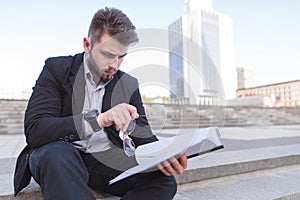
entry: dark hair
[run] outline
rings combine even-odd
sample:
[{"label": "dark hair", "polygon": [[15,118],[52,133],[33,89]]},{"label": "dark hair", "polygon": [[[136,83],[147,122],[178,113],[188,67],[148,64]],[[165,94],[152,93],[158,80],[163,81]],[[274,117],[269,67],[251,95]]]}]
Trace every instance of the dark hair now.
[{"label": "dark hair", "polygon": [[127,16],[121,11],[115,8],[109,8],[105,7],[104,9],[101,9],[97,11],[93,17],[93,18],[90,25],[88,35],[89,36],[91,40],[91,44],[94,45],[103,35],[105,33],[109,34],[109,35],[114,37],[119,42],[122,44],[127,45],[138,42],[138,38],[135,27]]}]

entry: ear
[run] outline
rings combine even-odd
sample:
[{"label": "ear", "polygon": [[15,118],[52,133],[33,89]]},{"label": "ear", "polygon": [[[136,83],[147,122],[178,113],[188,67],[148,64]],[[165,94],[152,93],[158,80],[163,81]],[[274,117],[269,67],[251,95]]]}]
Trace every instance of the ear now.
[{"label": "ear", "polygon": [[84,51],[85,53],[89,53],[91,49],[91,46],[90,39],[86,37],[83,39],[83,43]]}]

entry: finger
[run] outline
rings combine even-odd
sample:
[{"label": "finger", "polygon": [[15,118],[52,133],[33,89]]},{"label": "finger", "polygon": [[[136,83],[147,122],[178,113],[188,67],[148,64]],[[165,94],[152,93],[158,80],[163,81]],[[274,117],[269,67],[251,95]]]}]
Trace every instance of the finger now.
[{"label": "finger", "polygon": [[130,114],[131,119],[136,119],[140,116],[139,115],[137,111],[136,107],[135,107],[131,105],[127,104],[127,109]]},{"label": "finger", "polygon": [[171,164],[172,169],[177,173],[175,174],[179,174],[183,173],[184,168],[183,167],[179,161],[174,157],[170,158],[169,160]]},{"label": "finger", "polygon": [[116,106],[114,109],[114,119],[117,130],[122,129],[124,131],[126,131],[126,129],[131,119],[130,115],[126,107],[127,106],[121,105]]},{"label": "finger", "polygon": [[157,164],[158,169],[167,176],[171,176],[171,174],[165,170],[163,166],[161,164]]},{"label": "finger", "polygon": [[163,164],[165,170],[172,175],[176,175],[177,174],[175,170],[174,170],[172,166],[168,161],[164,161]]},{"label": "finger", "polygon": [[107,127],[112,125],[113,123],[113,118],[110,113],[106,112],[105,113],[101,113],[98,117],[97,119],[98,123],[100,126],[101,127]]},{"label": "finger", "polygon": [[127,129],[128,125],[132,119],[136,119],[138,116],[137,109],[133,106],[128,104],[122,103],[124,104],[119,104],[116,106],[107,111],[108,112],[103,113],[103,122],[104,126],[109,126],[113,124],[115,125],[116,130],[120,130],[121,129],[126,132],[126,127]]},{"label": "finger", "polygon": [[129,127],[130,120],[128,121],[126,121],[122,127],[122,131],[125,132],[126,132],[128,125]]},{"label": "finger", "polygon": [[115,124],[115,126],[116,130],[120,130],[124,125],[125,122],[124,121],[120,116],[118,110],[119,109],[113,108],[112,111],[113,124]]},{"label": "finger", "polygon": [[132,120],[136,119],[139,115],[138,115],[136,107],[133,106],[128,104],[124,104],[120,107],[124,108],[122,110],[122,114],[125,121],[124,125],[122,129],[123,131],[127,131],[126,130],[132,121]]},{"label": "finger", "polygon": [[116,124],[120,126],[121,124],[126,127],[127,127],[127,124],[128,126],[130,119],[131,121],[130,108],[133,109],[130,107],[136,108],[128,104],[123,103],[118,105],[113,108],[116,120]]},{"label": "finger", "polygon": [[124,113],[120,113],[123,115],[119,117],[122,119],[122,124],[123,122],[122,126],[122,130],[125,132],[127,129],[132,120],[128,112],[122,112]]},{"label": "finger", "polygon": [[183,168],[184,169],[188,168],[187,167],[187,163],[188,163],[187,159],[186,154],[181,154],[179,158],[179,161],[181,165]]}]

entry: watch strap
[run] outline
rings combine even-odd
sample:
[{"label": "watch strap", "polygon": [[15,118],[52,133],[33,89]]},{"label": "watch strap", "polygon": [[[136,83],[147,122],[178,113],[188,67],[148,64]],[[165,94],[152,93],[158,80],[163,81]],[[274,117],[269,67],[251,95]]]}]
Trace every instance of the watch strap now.
[{"label": "watch strap", "polygon": [[89,122],[94,132],[100,131],[101,129],[101,128],[98,123],[96,119],[96,118],[89,120]]}]

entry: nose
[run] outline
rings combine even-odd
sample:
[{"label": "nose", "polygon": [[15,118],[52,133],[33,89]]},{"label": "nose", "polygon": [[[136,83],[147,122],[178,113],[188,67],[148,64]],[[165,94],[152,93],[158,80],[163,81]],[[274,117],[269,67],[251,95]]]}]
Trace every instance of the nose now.
[{"label": "nose", "polygon": [[115,68],[116,70],[119,66],[119,64],[120,58],[117,56],[111,60],[109,64],[109,66]]}]

